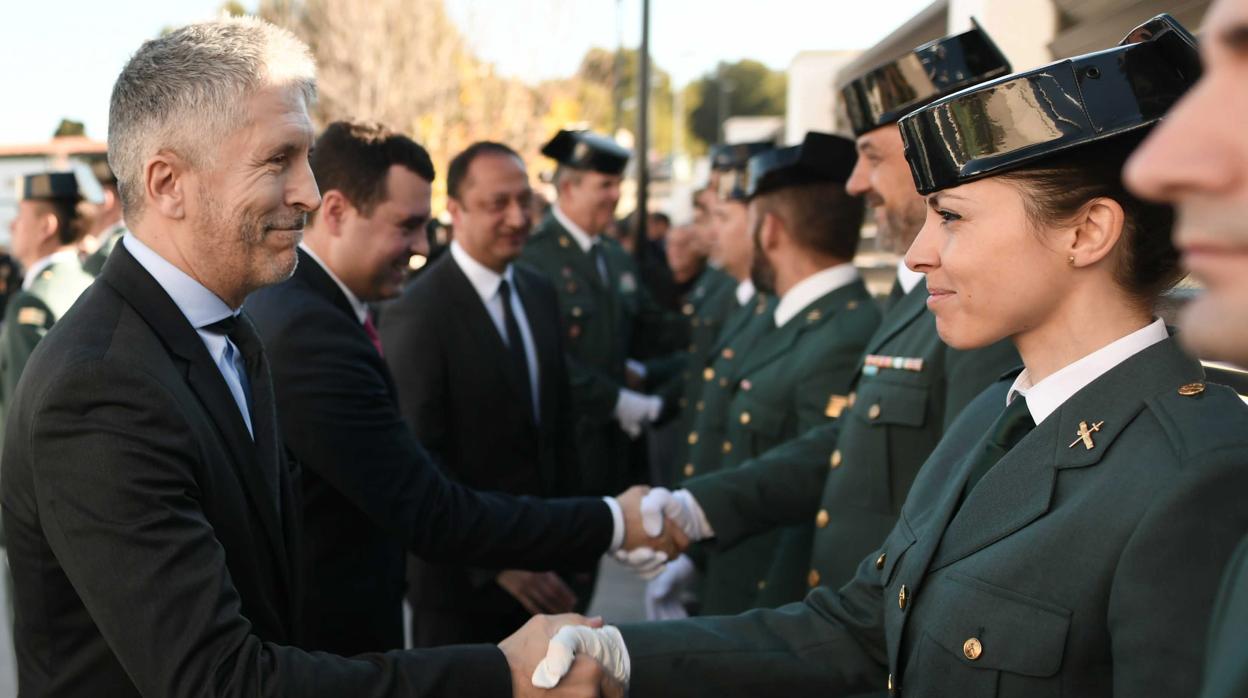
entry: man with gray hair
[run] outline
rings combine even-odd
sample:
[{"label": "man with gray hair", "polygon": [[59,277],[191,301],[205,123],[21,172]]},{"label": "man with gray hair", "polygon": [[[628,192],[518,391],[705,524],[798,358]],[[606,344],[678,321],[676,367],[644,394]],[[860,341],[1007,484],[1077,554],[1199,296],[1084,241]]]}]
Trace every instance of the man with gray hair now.
[{"label": "man with gray hair", "polygon": [[[3,458],[3,516],[15,585],[15,631],[20,693],[25,696],[497,696],[535,692],[528,680],[534,667],[507,659],[545,645],[554,624],[540,618],[498,647],[485,645],[367,655],[351,659],[296,649],[301,636],[299,612],[297,467],[282,456],[267,360],[251,320],[238,310],[249,292],[291,276],[306,215],[321,203],[307,159],[314,135],[307,109],[315,90],[313,63],[305,46],[288,33],[254,19],[230,19],[187,27],[143,45],[124,68],[114,88],[110,113],[110,153],[131,234],[122,239],[97,280],[39,345],[15,393]],[[602,674],[585,661],[576,670],[580,694],[596,691]]]}]

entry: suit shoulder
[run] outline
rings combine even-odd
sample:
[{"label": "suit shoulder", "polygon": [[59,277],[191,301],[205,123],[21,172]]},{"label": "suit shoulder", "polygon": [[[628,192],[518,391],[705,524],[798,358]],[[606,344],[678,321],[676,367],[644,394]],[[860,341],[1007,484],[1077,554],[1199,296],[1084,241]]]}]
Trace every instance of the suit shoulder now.
[{"label": "suit shoulder", "polygon": [[1248,407],[1236,392],[1228,387],[1212,383],[1196,382],[1173,386],[1147,400],[1147,407],[1156,418],[1167,438],[1184,461],[1209,459],[1220,460],[1223,454],[1242,462],[1248,449]]}]

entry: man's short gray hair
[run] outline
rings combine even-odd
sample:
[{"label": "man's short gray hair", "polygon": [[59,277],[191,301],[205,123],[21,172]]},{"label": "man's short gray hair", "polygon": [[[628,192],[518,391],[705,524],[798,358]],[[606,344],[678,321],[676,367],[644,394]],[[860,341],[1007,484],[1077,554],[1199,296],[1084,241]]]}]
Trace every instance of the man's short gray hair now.
[{"label": "man's short gray hair", "polygon": [[315,65],[307,46],[288,31],[253,17],[234,17],[186,26],[159,38],[145,42],[124,67],[113,88],[110,106],[108,142],[108,160],[117,178],[125,218],[136,221],[143,206],[143,168],[148,159],[162,149],[173,151],[199,169],[214,164],[213,146],[244,124],[243,107],[247,95],[267,86],[290,86],[299,89],[309,105],[315,98]]}]

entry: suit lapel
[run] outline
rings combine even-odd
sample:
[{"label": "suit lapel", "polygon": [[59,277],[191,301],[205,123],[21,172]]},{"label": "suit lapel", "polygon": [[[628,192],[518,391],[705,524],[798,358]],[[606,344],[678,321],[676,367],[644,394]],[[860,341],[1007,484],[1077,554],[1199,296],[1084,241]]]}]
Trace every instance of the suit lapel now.
[{"label": "suit lapel", "polygon": [[[198,334],[161,286],[129,253],[122,244],[113,252],[100,277],[116,290],[147,322],[170,350],[184,365],[187,382],[200,400],[216,426],[232,457],[233,466],[273,548],[274,555],[284,563],[279,566],[287,576],[287,552],[277,507],[278,493],[264,475],[260,452],[278,448],[276,433],[264,435],[258,433],[255,442],[248,432],[237,404]],[[272,408],[271,394],[267,403]]]},{"label": "suit lapel", "polygon": [[915,287],[894,305],[890,307],[884,316],[880,327],[868,342],[866,354],[874,354],[887,342],[903,330],[916,318],[926,311],[927,288],[925,279],[919,282]]}]

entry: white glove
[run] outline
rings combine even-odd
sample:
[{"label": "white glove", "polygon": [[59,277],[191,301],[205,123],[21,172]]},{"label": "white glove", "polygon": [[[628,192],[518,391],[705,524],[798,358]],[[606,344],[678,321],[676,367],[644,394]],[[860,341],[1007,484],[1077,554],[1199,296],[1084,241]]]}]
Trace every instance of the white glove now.
[{"label": "white glove", "polygon": [[608,626],[598,629],[580,625],[568,625],[561,628],[550,641],[546,655],[534,671],[532,682],[535,687],[546,689],[554,688],[569,670],[577,653],[596,659],[608,674],[627,687],[631,673],[630,659],[622,637],[615,626]]},{"label": "white glove", "polygon": [[662,410],[663,402],[660,397],[647,395],[626,389],[620,389],[614,411],[614,415],[620,425],[621,429],[633,439],[639,438],[643,424],[657,420]]},{"label": "white glove", "polygon": [[612,555],[618,563],[630,568],[638,575],[647,580],[652,579],[662,572],[667,563],[667,553],[643,546],[630,551],[618,550]]},{"label": "white glove", "polygon": [[646,587],[645,599],[647,620],[672,620],[686,618],[688,614],[682,602],[682,597],[696,581],[698,575],[694,565],[689,557],[682,555],[665,566],[661,573],[649,582]]},{"label": "white glove", "polygon": [[626,360],[626,366],[627,370],[632,372],[644,380],[647,375],[647,369],[644,363],[631,358]]},{"label": "white glove", "polygon": [[657,487],[649,490],[640,503],[640,511],[645,532],[652,537],[657,537],[662,533],[665,517],[675,521],[692,541],[697,541],[714,537],[714,531],[697,501],[687,489],[681,489],[673,492],[663,488]]}]

